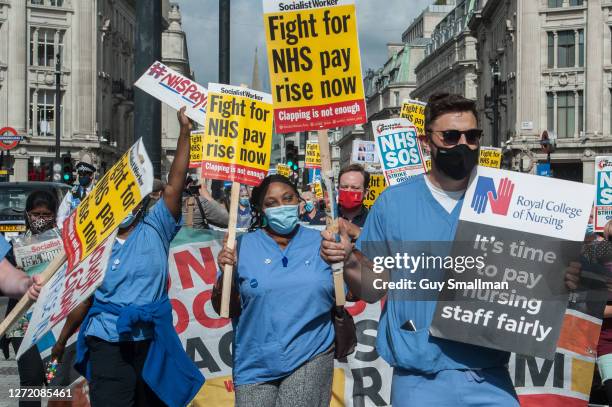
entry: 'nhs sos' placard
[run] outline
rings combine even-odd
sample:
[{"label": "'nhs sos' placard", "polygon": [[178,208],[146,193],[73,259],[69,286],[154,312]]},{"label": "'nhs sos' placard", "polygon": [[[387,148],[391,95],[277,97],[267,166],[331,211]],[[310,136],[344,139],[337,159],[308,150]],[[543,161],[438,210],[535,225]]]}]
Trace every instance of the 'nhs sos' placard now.
[{"label": "'nhs sos' placard", "polygon": [[601,156],[595,158],[595,177],[596,187],[595,210],[595,217],[594,222],[596,231],[602,231],[608,221],[612,220],[612,156]]}]

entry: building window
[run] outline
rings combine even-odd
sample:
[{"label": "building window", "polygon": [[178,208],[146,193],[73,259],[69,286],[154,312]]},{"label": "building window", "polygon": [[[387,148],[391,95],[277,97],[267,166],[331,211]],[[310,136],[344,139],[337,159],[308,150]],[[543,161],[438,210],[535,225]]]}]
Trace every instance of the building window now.
[{"label": "building window", "polygon": [[[36,134],[40,136],[54,136],[55,132],[55,91],[39,89],[36,91],[31,89],[30,98],[29,126],[30,130],[36,128]],[[62,108],[60,103],[60,109]]]},{"label": "building window", "polygon": [[555,8],[562,7],[563,3],[563,0],[548,0],[548,7],[551,8]]},{"label": "building window", "polygon": [[583,4],[583,0],[570,0],[570,6],[582,6]]},{"label": "building window", "polygon": [[400,92],[396,91],[394,93],[394,106],[400,106]]},{"label": "building window", "polygon": [[559,138],[565,138],[572,137],[575,132],[575,101],[574,92],[557,92],[557,134]]},{"label": "building window", "polygon": [[64,0],[30,0],[31,5],[40,5],[51,6],[62,7],[64,4]]},{"label": "building window", "polygon": [[[556,66],[554,61],[555,53],[555,33],[551,32],[547,32],[548,58],[548,67],[553,68],[584,67],[584,30],[566,30],[566,31],[557,31],[557,48],[556,52],[557,57]],[[578,46],[578,50],[576,50],[576,46]]]},{"label": "building window", "polygon": [[549,32],[547,33],[548,39],[548,68],[553,68],[554,66],[554,34],[553,32]]},{"label": "building window", "polygon": [[575,31],[559,31],[558,34],[558,67],[574,67],[575,65]]},{"label": "building window", "polygon": [[584,96],[583,91],[578,91],[578,132],[580,135],[580,132],[584,132]]},{"label": "building window", "polygon": [[63,48],[63,31],[58,31],[58,49],[55,48],[55,36],[57,31],[52,29],[47,29],[39,28],[30,30],[30,65],[47,66],[51,67],[55,66],[56,54],[58,53],[62,56]]}]

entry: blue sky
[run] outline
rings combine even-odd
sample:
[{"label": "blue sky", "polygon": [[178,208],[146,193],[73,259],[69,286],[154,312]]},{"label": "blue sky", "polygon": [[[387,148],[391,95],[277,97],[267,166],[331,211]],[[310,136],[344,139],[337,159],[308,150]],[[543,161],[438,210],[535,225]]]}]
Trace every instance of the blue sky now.
[{"label": "blue sky", "polygon": [[[402,33],[412,21],[432,0],[356,0],[362,62],[363,70],[380,67],[387,58],[386,43],[391,42],[400,42]],[[269,83],[265,53],[265,39],[263,29],[262,4],[260,0],[231,0],[231,84],[251,83],[255,49],[258,48],[260,76],[265,89],[269,91]],[[179,3],[182,15],[183,28],[187,35],[191,67],[195,72],[197,81],[206,87],[208,82],[216,82],[218,78],[218,0],[173,0]]]}]

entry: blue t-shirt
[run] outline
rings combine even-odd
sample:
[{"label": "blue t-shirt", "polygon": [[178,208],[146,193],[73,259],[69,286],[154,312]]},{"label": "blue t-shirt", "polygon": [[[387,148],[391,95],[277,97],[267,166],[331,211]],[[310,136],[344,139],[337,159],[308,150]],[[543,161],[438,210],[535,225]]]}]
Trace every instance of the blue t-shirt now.
[{"label": "blue t-shirt", "polygon": [[[137,306],[148,304],[160,299],[166,292],[168,273],[168,255],[170,243],[178,230],[178,223],[169,211],[164,200],[160,199],[151,209],[145,217],[134,229],[122,245],[118,240],[114,243],[106,274],[102,284],[95,292],[95,297],[98,301],[107,302],[121,306],[133,305]],[[117,316],[107,313],[103,313],[93,317],[85,331],[87,336],[94,336],[110,342],[145,340],[153,337],[153,330],[150,324],[142,323],[135,324],[130,335],[118,337],[116,326]]]},{"label": "blue t-shirt", "polygon": [[331,319],[331,309],[334,302],[334,289],[331,267],[321,259],[319,252],[322,237],[318,231],[298,226],[298,230],[284,250],[262,229],[240,236],[238,243],[238,264],[234,275],[241,299],[241,315],[233,319],[234,333],[234,359],[233,368],[234,384],[239,385],[266,382],[278,379],[290,374],[307,361],[330,348],[334,340],[334,329]]},{"label": "blue t-shirt", "polygon": [[[416,300],[409,300],[410,293],[399,294],[395,292],[389,294],[382,312],[378,329],[377,344],[377,352],[392,366],[424,374],[429,374],[448,369],[484,368],[504,365],[508,363],[510,353],[433,337],[428,334],[437,302],[432,297]],[[371,259],[375,256],[394,256],[398,250],[406,250],[411,241],[419,249],[428,242],[450,242],[454,239],[463,198],[459,201],[450,215],[434,198],[421,175],[413,178],[401,184],[387,188],[376,201],[369,214],[361,234],[356,244],[356,248],[363,251],[366,256]],[[417,277],[439,280],[445,276],[438,270],[425,270]],[[413,321],[417,331],[411,331],[400,328],[409,320]],[[396,272],[391,271],[391,279],[397,279]],[[444,244],[433,244],[438,247]]]},{"label": "blue t-shirt", "polygon": [[0,261],[2,261],[10,251],[12,247],[11,246],[4,236],[0,234]]}]

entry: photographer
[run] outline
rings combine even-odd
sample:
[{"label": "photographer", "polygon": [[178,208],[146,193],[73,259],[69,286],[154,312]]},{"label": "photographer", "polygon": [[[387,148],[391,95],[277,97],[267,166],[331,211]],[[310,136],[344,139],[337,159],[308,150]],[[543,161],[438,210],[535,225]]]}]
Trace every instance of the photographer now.
[{"label": "photographer", "polygon": [[193,214],[191,218],[193,223],[191,226],[196,229],[209,229],[211,225],[221,228],[227,228],[229,217],[228,213],[224,206],[215,201],[208,190],[204,181],[200,186],[197,180],[189,174],[186,180],[185,190],[183,196],[182,213],[184,221],[189,218],[189,212]]}]

